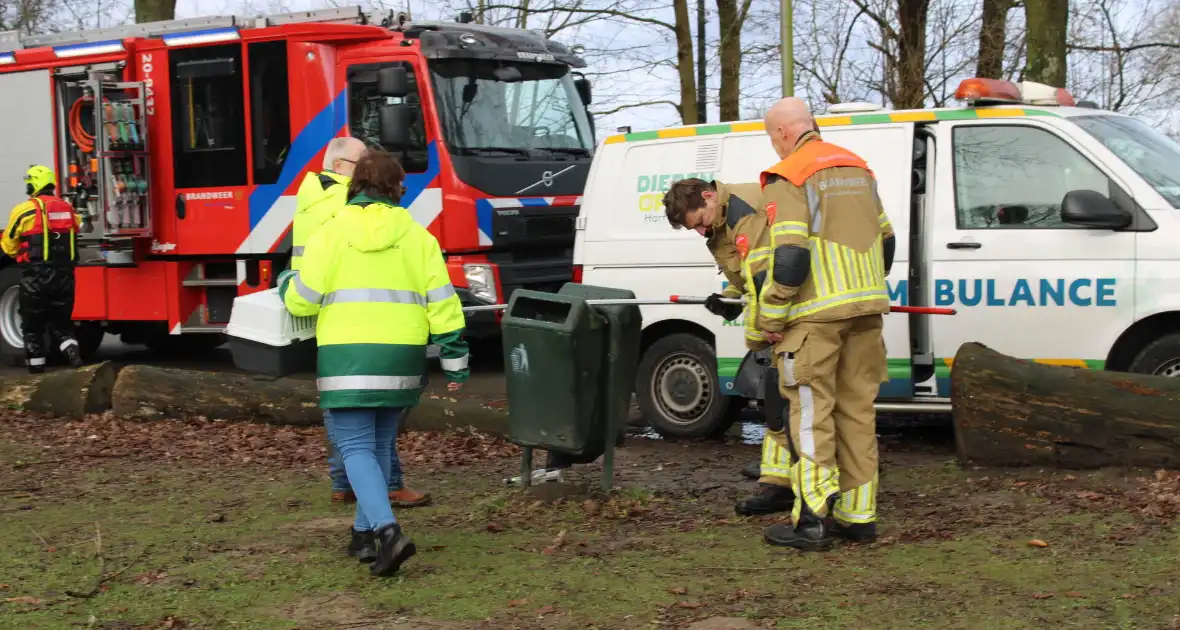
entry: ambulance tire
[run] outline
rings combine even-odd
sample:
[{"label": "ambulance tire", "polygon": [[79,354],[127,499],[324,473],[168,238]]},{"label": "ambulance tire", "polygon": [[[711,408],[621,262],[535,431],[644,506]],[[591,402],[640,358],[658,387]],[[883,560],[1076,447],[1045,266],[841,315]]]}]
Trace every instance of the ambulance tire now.
[{"label": "ambulance tire", "polygon": [[711,345],[700,337],[686,333],[678,333],[656,340],[645,352],[639,361],[636,397],[643,417],[654,431],[666,438],[691,439],[709,438],[727,431],[738,415],[730,412],[736,403],[744,402],[722,394],[719,384],[716,355]]},{"label": "ambulance tire", "polygon": [[1160,337],[1148,344],[1137,354],[1128,367],[1127,372],[1172,377],[1180,377],[1180,333],[1171,333]]}]

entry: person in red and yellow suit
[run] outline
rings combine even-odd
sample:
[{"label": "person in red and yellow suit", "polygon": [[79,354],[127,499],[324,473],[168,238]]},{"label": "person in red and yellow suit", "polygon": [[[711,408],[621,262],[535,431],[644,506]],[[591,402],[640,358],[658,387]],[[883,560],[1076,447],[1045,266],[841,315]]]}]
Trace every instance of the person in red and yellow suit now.
[{"label": "person in red and yellow suit", "polygon": [[882,316],[889,311],[890,301],[885,278],[892,263],[895,242],[892,227],[882,208],[872,170],[853,152],[819,138],[814,119],[800,98],[778,100],[765,117],[765,128],[781,161],[761,173],[765,211],[771,222],[769,277],[762,287],[757,326],[773,344],[781,394],[787,399],[792,484],[796,498],[790,523],[774,524],[764,532],[767,543],[810,551],[830,548],[833,535],[860,543],[876,539],[876,502],[878,462],[874,403],[881,383],[888,380]]},{"label": "person in red and yellow suit", "polygon": [[19,312],[22,319],[22,331],[29,373],[44,372],[48,353],[45,344],[46,332],[75,368],[83,365],[78,343],[73,334],[72,314],[74,303],[75,279],[74,272],[77,259],[77,236],[82,221],[72,205],[55,194],[55,174],[47,167],[38,165],[29,168],[25,176],[27,200],[13,208],[0,242],[3,252],[14,259],[22,269],[19,300]]}]

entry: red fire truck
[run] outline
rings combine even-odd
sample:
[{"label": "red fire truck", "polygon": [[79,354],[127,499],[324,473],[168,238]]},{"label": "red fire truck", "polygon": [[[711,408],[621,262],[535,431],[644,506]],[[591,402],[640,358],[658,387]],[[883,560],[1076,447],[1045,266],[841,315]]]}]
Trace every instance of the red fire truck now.
[{"label": "red fire truck", "polygon": [[[296,190],[306,171],[320,171],[324,148],[333,137],[349,134],[398,154],[408,174],[402,204],[440,240],[455,285],[467,304],[504,303],[516,288],[555,290],[571,278],[574,225],[594,146],[590,84],[575,68],[585,68],[579,47],[569,48],[536,32],[474,25],[467,14],[457,22],[413,22],[394,12],[375,20],[356,7],[248,18],[222,17],[170,21],[45,36],[0,33],[0,133],[6,148],[0,160],[0,187],[12,206],[23,200],[23,173],[32,164],[47,164],[58,173],[58,188],[84,215],[74,317],[84,352],[92,353],[107,332],[147,346],[199,348],[220,345],[235,297],[270,288],[288,260]],[[13,364],[23,360],[17,304],[19,269],[6,256],[0,269],[0,355]],[[493,333],[494,314],[468,320],[472,336]]]}]

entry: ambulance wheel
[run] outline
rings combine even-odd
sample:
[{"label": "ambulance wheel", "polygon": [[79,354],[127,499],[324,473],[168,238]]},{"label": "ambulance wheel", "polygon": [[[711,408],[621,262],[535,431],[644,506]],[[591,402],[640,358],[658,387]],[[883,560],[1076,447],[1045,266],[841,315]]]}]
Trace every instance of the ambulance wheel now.
[{"label": "ambulance wheel", "polygon": [[1158,338],[1142,349],[1128,367],[1127,372],[1174,377],[1180,376],[1180,333],[1171,333]]},{"label": "ambulance wheel", "polygon": [[692,334],[678,333],[659,339],[648,348],[641,359],[638,370],[637,399],[642,414],[654,431],[667,438],[693,439],[705,438],[727,431],[735,416],[729,412],[733,402],[720,391],[715,352],[708,342]]}]

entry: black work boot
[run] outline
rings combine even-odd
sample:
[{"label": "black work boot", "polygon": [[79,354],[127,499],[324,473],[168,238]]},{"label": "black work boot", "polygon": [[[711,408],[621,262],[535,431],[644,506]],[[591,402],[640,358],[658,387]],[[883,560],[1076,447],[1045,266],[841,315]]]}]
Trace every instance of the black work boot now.
[{"label": "black work boot", "polygon": [[759,484],[760,492],[754,496],[739,501],[734,507],[737,514],[743,516],[764,515],[791,510],[794,503],[795,497],[791,488],[770,484]]},{"label": "black work boot", "polygon": [[761,477],[761,462],[755,462],[742,468],[740,472],[741,475],[746,478],[756,480]]},{"label": "black work boot", "polygon": [[381,528],[374,533],[378,544],[377,557],[370,567],[370,571],[373,576],[390,576],[397,572],[401,565],[416,553],[416,546],[408,537],[403,534],[399,525],[395,523]]},{"label": "black work boot", "polygon": [[77,343],[73,343],[64,348],[64,353],[72,367],[79,368],[83,366],[83,361]]},{"label": "black work boot", "polygon": [[45,365],[28,365],[28,372],[31,374],[41,374],[45,372]]},{"label": "black work boot", "polygon": [[830,535],[824,521],[812,512],[804,502],[797,525],[793,526],[789,523],[781,523],[770,526],[764,532],[764,539],[770,545],[790,547],[804,551],[825,551],[832,547],[834,540]]},{"label": "black work boot", "polygon": [[832,536],[846,540],[853,543],[864,544],[868,544],[874,542],[878,536],[877,530],[875,522],[865,523],[843,523],[833,518],[827,519],[828,531]]},{"label": "black work boot", "polygon": [[357,558],[359,562],[370,563],[377,559],[375,536],[372,531],[360,531],[350,528],[351,539],[348,548],[348,556]]}]

